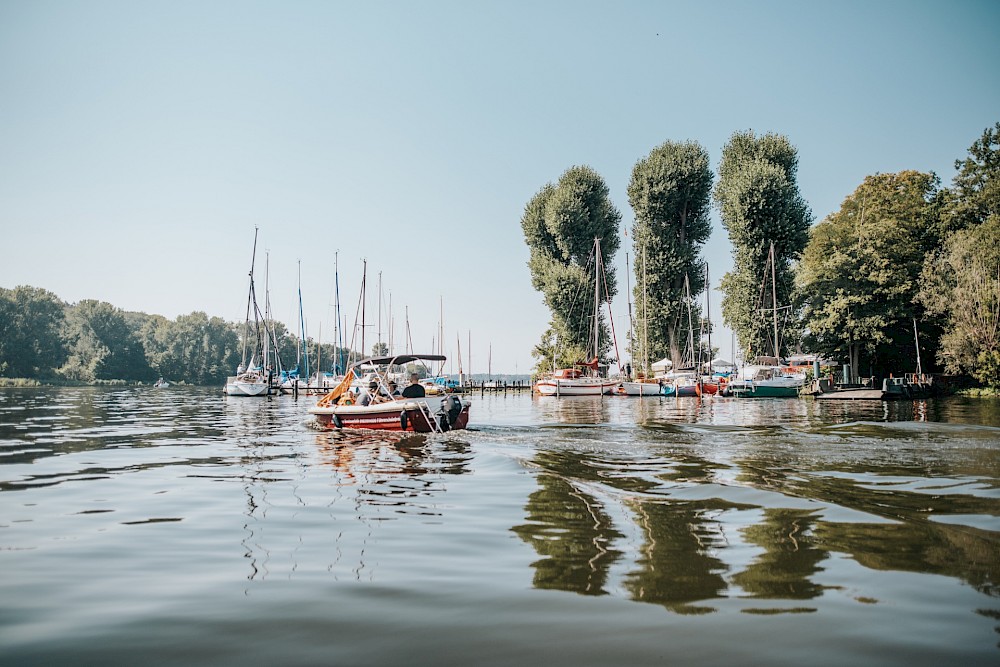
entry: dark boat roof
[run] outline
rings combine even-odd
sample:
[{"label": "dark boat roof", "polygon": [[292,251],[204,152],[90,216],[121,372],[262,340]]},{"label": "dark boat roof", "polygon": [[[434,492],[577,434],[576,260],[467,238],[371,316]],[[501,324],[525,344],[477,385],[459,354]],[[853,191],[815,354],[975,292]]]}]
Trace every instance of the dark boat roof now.
[{"label": "dark boat roof", "polygon": [[434,361],[446,361],[446,357],[442,355],[426,354],[402,354],[400,355],[390,356],[372,357],[361,360],[352,365],[354,368],[367,365],[397,365],[406,364],[417,360]]}]

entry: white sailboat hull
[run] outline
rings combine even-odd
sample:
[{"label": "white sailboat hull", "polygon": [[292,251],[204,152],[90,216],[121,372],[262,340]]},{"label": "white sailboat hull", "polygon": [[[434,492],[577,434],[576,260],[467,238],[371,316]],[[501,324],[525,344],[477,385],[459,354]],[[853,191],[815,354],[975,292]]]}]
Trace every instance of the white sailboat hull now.
[{"label": "white sailboat hull", "polygon": [[596,378],[579,378],[577,379],[553,379],[539,380],[535,385],[535,390],[538,394],[546,396],[574,396],[597,395],[612,393],[618,383]]},{"label": "white sailboat hull", "polygon": [[231,396],[265,396],[268,392],[268,384],[266,380],[255,380],[241,379],[237,377],[229,377],[224,389],[225,394]]},{"label": "white sailboat hull", "polygon": [[651,382],[628,382],[621,382],[624,394],[630,396],[656,396],[661,394],[661,387],[659,383]]}]

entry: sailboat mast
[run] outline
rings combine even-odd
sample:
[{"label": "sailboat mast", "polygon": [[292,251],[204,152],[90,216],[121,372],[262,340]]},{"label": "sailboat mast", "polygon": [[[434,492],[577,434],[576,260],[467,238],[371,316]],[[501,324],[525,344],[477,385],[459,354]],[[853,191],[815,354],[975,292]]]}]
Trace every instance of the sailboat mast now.
[{"label": "sailboat mast", "polygon": [[339,251],[335,251],[335,333],[334,337],[335,353],[337,360],[337,366],[334,370],[336,375],[340,375],[340,370],[344,367],[343,350],[343,330],[341,320],[339,290]]},{"label": "sailboat mast", "polygon": [[642,350],[643,370],[644,374],[650,374],[650,370],[648,339],[648,304],[647,281],[647,253],[645,245],[643,248],[643,260],[642,283],[643,299],[642,312],[643,334]]},{"label": "sailboat mast", "polygon": [[363,260],[362,298],[362,304],[361,309],[362,313],[361,324],[361,350],[362,358],[364,358],[367,353],[365,345],[365,313],[366,291],[367,260]]},{"label": "sailboat mast", "polygon": [[246,355],[249,338],[250,328],[249,321],[254,296],[253,291],[255,257],[259,228],[255,226],[255,233],[253,246],[252,259],[249,275],[249,281],[250,285],[248,295],[247,311],[246,312],[242,353],[242,366],[246,367],[247,358]]},{"label": "sailboat mast", "polygon": [[918,376],[923,376],[920,352],[919,341],[916,318],[914,316],[913,321],[914,335],[916,351],[916,362],[917,360],[916,372]]},{"label": "sailboat mast", "polygon": [[707,327],[709,375],[712,375],[712,356],[711,333],[712,327],[710,311],[710,298],[711,286],[708,263],[706,261],[705,268],[706,302],[706,313]]},{"label": "sailboat mast", "polygon": [[627,251],[625,256],[626,264],[627,296],[627,306],[629,322],[629,331],[628,335],[629,343],[629,353],[634,366],[636,362],[635,329],[632,310],[632,295],[630,283],[630,278],[629,257]]},{"label": "sailboat mast", "polygon": [[[270,316],[269,305],[269,252],[265,252],[265,308],[264,321],[263,325],[265,334],[269,334],[269,327],[268,320]],[[268,343],[263,345],[263,363],[262,367],[265,373],[268,373],[269,362],[270,340],[268,340]]]},{"label": "sailboat mast", "polygon": [[779,349],[777,311],[776,288],[776,266],[774,246],[773,242],[770,243],[770,255],[772,286],[772,303],[773,325],[774,341],[775,359],[779,359]]},{"label": "sailboat mast", "polygon": [[464,375],[462,363],[462,359],[460,341],[460,336],[458,332],[456,332],[456,339],[458,364],[459,384],[460,386],[464,386]]},{"label": "sailboat mast", "polygon": [[600,301],[599,296],[601,257],[599,238],[595,238],[595,289],[594,314],[594,355],[595,359],[599,359],[599,340],[600,320],[599,316],[600,312],[599,307]]},{"label": "sailboat mast", "polygon": [[301,345],[303,357],[305,377],[308,379],[309,375],[309,366],[307,342],[305,330],[304,314],[303,310],[301,286],[301,262],[299,259],[298,264],[298,292],[300,316]]},{"label": "sailboat mast", "polygon": [[405,320],[406,340],[406,354],[413,354],[412,337],[408,315],[408,306],[405,306],[404,311]]}]

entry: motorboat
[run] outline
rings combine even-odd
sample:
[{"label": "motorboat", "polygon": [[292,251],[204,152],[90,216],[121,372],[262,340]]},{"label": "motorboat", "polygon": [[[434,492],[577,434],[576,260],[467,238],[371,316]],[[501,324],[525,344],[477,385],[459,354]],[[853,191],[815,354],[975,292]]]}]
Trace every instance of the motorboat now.
[{"label": "motorboat", "polygon": [[[324,396],[309,410],[320,427],[328,429],[363,429],[426,433],[438,433],[467,428],[471,402],[457,394],[445,394],[410,397],[389,394],[389,368],[418,361],[446,361],[443,355],[425,355],[403,354],[399,355],[363,359],[350,368],[340,384]],[[377,369],[368,373],[369,384],[358,392],[354,386],[356,376],[362,367]],[[367,386],[376,385],[375,390],[366,396]]]},{"label": "motorboat", "polygon": [[728,395],[747,398],[792,397],[797,397],[805,381],[805,376],[798,374],[790,373],[776,365],[752,364],[741,368],[738,374],[727,383],[726,388]]}]

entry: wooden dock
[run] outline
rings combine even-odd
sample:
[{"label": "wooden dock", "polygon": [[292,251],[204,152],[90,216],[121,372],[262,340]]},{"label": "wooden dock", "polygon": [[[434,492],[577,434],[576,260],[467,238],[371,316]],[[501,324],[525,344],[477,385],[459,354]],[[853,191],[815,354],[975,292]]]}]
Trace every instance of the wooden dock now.
[{"label": "wooden dock", "polygon": [[817,393],[812,394],[815,399],[820,400],[884,400],[884,393],[881,389],[865,388],[852,388],[850,389],[835,389],[830,391]]}]

